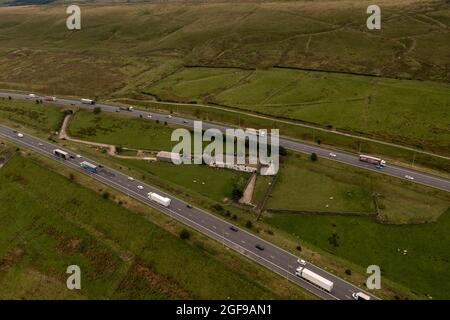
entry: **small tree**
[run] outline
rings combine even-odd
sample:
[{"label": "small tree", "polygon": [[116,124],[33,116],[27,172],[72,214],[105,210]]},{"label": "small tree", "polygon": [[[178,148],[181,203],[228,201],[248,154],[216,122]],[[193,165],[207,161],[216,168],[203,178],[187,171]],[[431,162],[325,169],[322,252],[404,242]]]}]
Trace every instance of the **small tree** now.
[{"label": "small tree", "polygon": [[232,198],[234,201],[238,201],[243,195],[243,193],[242,189],[236,186],[234,186],[232,192]]},{"label": "small tree", "polygon": [[250,230],[253,226],[253,223],[249,220],[248,220],[245,225],[245,227],[249,228]]},{"label": "small tree", "polygon": [[288,153],[287,152],[286,148],[282,147],[284,146],[279,146],[279,155],[282,156],[287,156]]},{"label": "small tree", "polygon": [[316,153],[312,153],[310,157],[310,160],[314,162],[318,160],[318,157]]},{"label": "small tree", "polygon": [[190,235],[189,231],[185,229],[182,229],[180,232],[179,237],[182,239],[189,239]]},{"label": "small tree", "polygon": [[100,107],[96,107],[93,109],[93,113],[95,114],[99,114],[101,112],[101,108]]},{"label": "small tree", "polygon": [[350,269],[346,269],[345,272],[346,274],[350,276],[352,273]]}]

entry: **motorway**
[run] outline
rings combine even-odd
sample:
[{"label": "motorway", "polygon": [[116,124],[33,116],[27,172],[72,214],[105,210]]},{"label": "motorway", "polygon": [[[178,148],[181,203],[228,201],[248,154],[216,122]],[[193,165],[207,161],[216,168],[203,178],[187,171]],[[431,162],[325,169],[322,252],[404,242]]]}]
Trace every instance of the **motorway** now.
[{"label": "motorway", "polygon": [[[134,198],[152,207],[214,239],[221,243],[226,247],[234,250],[252,260],[266,267],[323,299],[332,300],[352,300],[351,294],[363,290],[328,272],[308,262],[305,267],[309,269],[334,283],[334,289],[329,293],[300,278],[295,275],[295,270],[299,265],[297,261],[298,257],[244,230],[234,226],[235,230],[229,229],[232,225],[228,222],[197,207],[188,207],[188,203],[147,184],[129,177],[117,171],[105,166],[100,167],[96,173],[90,173],[80,167],[80,163],[86,161],[99,166],[99,163],[81,156],[74,155],[70,150],[64,149],[47,141],[25,134],[20,138],[17,131],[0,124],[0,138],[2,137],[77,170],[89,175],[93,178]],[[147,194],[150,192],[155,192],[171,199],[170,207],[165,207],[148,199]],[[56,148],[66,151],[72,156],[66,160],[54,156],[52,152]],[[257,249],[256,245],[262,246],[263,250]],[[377,299],[373,294],[372,299]]]},{"label": "motorway", "polygon": [[[394,165],[388,164],[384,169],[377,169],[374,165],[359,161],[358,155],[345,152],[328,149],[321,146],[316,146],[282,137],[280,137],[280,146],[300,152],[309,154],[314,153],[321,157],[340,162],[368,170],[396,177],[450,192],[450,180],[414,170]],[[76,106],[83,108],[91,109],[95,107],[100,107],[103,111],[112,112],[118,112],[125,115],[137,117],[142,116],[143,119],[166,121],[170,123],[186,126],[193,126],[194,120],[187,118],[160,113],[141,110],[127,111],[121,110],[116,106],[98,103],[94,106],[85,104],[82,104],[80,100],[74,100],[61,98],[56,101],[51,103],[58,105],[63,105]],[[222,131],[234,127],[203,121],[203,129],[216,128]],[[17,93],[0,92],[0,97],[6,97],[10,96],[14,99],[29,99],[28,95]]]}]

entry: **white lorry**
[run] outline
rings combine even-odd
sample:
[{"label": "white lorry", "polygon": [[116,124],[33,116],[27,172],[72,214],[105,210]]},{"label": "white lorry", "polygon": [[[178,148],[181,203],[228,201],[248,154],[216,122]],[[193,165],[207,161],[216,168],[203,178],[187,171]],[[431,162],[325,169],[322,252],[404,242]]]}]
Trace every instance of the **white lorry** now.
[{"label": "white lorry", "polygon": [[171,202],[171,199],[166,197],[164,197],[156,193],[150,192],[148,194],[148,198],[153,201],[158,203],[166,207],[170,207],[169,206]]},{"label": "white lorry", "polygon": [[369,296],[366,294],[362,292],[355,292],[357,293],[353,293],[352,296],[355,300],[370,300],[370,296]]},{"label": "white lorry", "polygon": [[81,102],[84,104],[86,104],[95,105],[95,101],[91,99],[88,99],[84,98],[80,100],[82,101]]},{"label": "white lorry", "polygon": [[304,279],[313,284],[328,292],[331,292],[333,288],[333,282],[332,282],[304,267],[298,267],[295,274],[301,278]]}]

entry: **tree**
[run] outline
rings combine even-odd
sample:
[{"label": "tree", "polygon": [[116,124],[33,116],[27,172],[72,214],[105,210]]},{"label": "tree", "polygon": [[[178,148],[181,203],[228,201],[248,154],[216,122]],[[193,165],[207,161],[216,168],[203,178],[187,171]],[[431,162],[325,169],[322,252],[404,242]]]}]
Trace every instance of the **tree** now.
[{"label": "tree", "polygon": [[93,113],[95,114],[99,114],[101,112],[101,108],[100,107],[96,107],[93,109]]},{"label": "tree", "polygon": [[116,151],[117,153],[121,153],[123,151],[123,147],[119,145],[117,146],[116,147]]},{"label": "tree", "polygon": [[288,153],[287,152],[286,148],[282,147],[284,146],[279,146],[279,152],[280,156],[287,156]]},{"label": "tree", "polygon": [[253,223],[249,220],[248,220],[245,225],[245,227],[249,228],[250,230],[253,226]]},{"label": "tree", "polygon": [[234,201],[238,201],[243,195],[243,190],[236,186],[234,186],[232,192],[232,198]]},{"label": "tree", "polygon": [[180,232],[179,237],[182,239],[189,239],[190,235],[189,231],[185,229],[182,229]]},{"label": "tree", "polygon": [[314,162],[318,160],[318,157],[316,153],[312,153],[310,157],[310,160]]}]

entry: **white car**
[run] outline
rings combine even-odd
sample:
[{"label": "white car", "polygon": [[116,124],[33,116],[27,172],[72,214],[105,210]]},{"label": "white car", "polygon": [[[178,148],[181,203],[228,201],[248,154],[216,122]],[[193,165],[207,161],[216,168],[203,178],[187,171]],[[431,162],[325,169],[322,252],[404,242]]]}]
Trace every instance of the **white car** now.
[{"label": "white car", "polygon": [[76,156],[77,158],[81,158],[81,155],[77,154]]},{"label": "white car", "polygon": [[36,94],[30,93],[28,96],[29,99],[33,99],[38,97]]},{"label": "white car", "polygon": [[409,180],[414,180],[414,177],[413,177],[409,175],[405,175],[405,178]]},{"label": "white car", "polygon": [[152,115],[147,115],[147,118],[152,118]]},{"label": "white car", "polygon": [[338,156],[334,153],[329,153],[329,156],[331,157],[335,157]]},{"label": "white car", "polygon": [[16,135],[20,138],[23,138],[25,136],[21,133],[19,133]]},{"label": "white car", "polygon": [[172,118],[172,115],[168,115],[167,118],[170,118],[168,119]]},{"label": "white car", "polygon": [[297,262],[301,265],[305,266],[306,265],[306,261],[302,259],[298,259]]},{"label": "white car", "polygon": [[134,181],[134,178],[132,177],[128,177],[128,180],[133,181]]},{"label": "white car", "polygon": [[43,144],[42,143],[38,143],[38,146],[43,146]]},{"label": "white car", "polygon": [[143,186],[139,185],[136,187],[140,190],[144,189],[143,188]]}]

